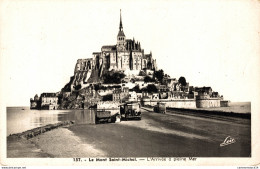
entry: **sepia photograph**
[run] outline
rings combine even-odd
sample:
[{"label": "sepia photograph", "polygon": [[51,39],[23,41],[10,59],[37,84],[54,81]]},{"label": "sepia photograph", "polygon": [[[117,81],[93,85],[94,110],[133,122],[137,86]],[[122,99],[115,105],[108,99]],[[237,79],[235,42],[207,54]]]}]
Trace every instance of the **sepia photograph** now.
[{"label": "sepia photograph", "polygon": [[156,165],[220,165],[259,166],[259,146],[257,142],[259,135],[259,123],[260,23],[260,3],[256,0],[208,0],[136,1],[87,1],[13,0],[1,0],[0,5],[0,12],[1,106],[1,165],[79,165]]}]

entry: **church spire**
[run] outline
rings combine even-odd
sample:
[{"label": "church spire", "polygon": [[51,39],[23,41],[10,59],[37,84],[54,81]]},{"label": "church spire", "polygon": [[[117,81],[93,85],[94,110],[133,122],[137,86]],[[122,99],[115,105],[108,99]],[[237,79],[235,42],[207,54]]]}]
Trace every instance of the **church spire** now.
[{"label": "church spire", "polygon": [[122,19],[121,14],[121,8],[120,11],[120,20],[119,31],[123,31]]},{"label": "church spire", "polygon": [[120,18],[119,31],[117,37],[117,49],[120,51],[125,50],[126,44],[125,33],[124,35],[122,21],[121,12],[121,8],[120,10]]},{"label": "church spire", "polygon": [[[119,31],[118,36],[122,36],[120,37],[124,36],[125,36],[123,31],[123,27],[121,13],[121,8],[120,10],[120,18]],[[120,39],[121,39],[122,38],[120,38]]]}]

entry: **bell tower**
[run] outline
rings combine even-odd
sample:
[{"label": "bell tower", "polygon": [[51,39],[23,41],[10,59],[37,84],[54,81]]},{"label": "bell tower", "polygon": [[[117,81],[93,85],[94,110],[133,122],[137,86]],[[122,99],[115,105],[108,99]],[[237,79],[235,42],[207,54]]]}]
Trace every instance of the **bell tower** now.
[{"label": "bell tower", "polygon": [[117,37],[117,50],[120,51],[125,50],[125,35],[123,31],[123,27],[121,13],[121,8],[120,10],[120,18],[119,31]]}]

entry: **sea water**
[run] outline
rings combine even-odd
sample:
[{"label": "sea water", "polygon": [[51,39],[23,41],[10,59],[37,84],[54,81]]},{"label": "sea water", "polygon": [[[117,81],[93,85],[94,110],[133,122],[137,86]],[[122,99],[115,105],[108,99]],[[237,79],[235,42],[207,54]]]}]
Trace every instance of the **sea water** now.
[{"label": "sea water", "polygon": [[56,123],[69,120],[74,121],[78,124],[88,124],[91,119],[90,119],[89,115],[91,112],[96,110],[32,110],[31,111],[29,107],[7,107],[7,136],[11,134],[20,133],[38,127]]},{"label": "sea water", "polygon": [[216,110],[226,112],[242,113],[251,113],[251,102],[231,102],[229,107],[224,107],[208,108],[201,108],[199,109],[212,110]]}]

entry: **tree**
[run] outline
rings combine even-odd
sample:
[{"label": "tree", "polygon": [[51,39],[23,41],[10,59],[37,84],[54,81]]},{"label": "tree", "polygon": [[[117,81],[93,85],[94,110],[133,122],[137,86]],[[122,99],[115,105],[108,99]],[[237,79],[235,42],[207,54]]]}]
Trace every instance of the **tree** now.
[{"label": "tree", "polygon": [[118,84],[122,82],[121,81],[125,76],[125,74],[120,72],[112,71],[108,72],[106,72],[103,76],[104,82],[105,84],[114,83]]},{"label": "tree", "polygon": [[149,84],[145,89],[142,90],[145,91],[149,93],[157,93],[158,91],[157,87],[153,84]]},{"label": "tree", "polygon": [[141,91],[139,87],[139,85],[136,85],[132,90],[136,92],[136,93],[140,93]]},{"label": "tree", "polygon": [[113,94],[109,94],[104,96],[103,95],[102,101],[112,101],[113,100],[112,97],[113,99],[112,95]]},{"label": "tree", "polygon": [[154,76],[158,81],[162,83],[162,81],[164,76],[164,72],[161,68],[160,70],[154,72]]},{"label": "tree", "polygon": [[182,86],[186,86],[187,84],[185,77],[181,76],[178,81]]},{"label": "tree", "polygon": [[181,76],[178,81],[181,85],[181,90],[184,91],[185,87],[187,84],[185,77]]},{"label": "tree", "polygon": [[145,76],[144,81],[144,82],[148,83],[146,82],[154,82],[155,80],[149,76]]}]

